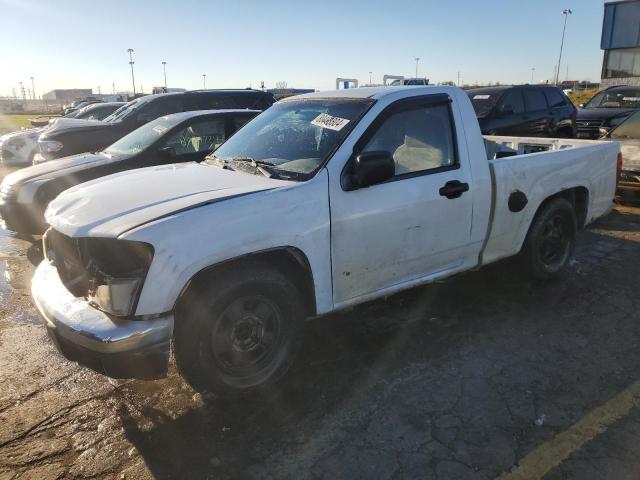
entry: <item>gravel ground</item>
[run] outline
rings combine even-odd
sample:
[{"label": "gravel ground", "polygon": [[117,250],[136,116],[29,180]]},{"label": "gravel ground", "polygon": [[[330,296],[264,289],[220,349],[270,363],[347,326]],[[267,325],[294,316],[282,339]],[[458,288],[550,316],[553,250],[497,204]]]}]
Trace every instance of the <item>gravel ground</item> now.
[{"label": "gravel ground", "polygon": [[108,479],[233,478],[392,478],[477,479],[494,478],[517,467],[529,455],[538,451],[547,479],[640,478],[640,400],[632,395],[632,405],[605,428],[587,428],[589,439],[568,449],[561,461],[552,460],[559,450],[547,443],[638,381],[640,362],[638,311],[640,248],[640,209],[618,206],[614,212],[579,235],[579,246],[570,272],[560,282],[534,283],[523,277],[516,262],[507,261],[439,283],[416,289],[308,323],[303,353],[279,390],[266,397],[225,404],[195,393],[174,371],[165,380],[115,382],[66,361],[52,347],[29,299],[29,278],[40,257],[39,248],[0,231],[0,336],[0,480],[82,478]]}]

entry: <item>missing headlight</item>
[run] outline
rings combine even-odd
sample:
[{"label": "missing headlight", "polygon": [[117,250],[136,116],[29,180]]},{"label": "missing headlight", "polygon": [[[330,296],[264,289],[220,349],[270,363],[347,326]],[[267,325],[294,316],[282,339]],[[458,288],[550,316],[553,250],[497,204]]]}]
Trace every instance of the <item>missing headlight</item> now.
[{"label": "missing headlight", "polygon": [[86,260],[86,266],[88,281],[87,299],[96,307],[108,313],[118,316],[132,316],[145,278],[153,257],[153,249],[150,245],[145,243],[114,239],[96,238],[85,238],[81,247],[82,255]]}]

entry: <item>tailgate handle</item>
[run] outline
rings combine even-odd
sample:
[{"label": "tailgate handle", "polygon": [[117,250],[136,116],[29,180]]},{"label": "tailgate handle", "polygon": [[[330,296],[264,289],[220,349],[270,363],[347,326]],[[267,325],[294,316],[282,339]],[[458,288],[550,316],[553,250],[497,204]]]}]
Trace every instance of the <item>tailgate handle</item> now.
[{"label": "tailgate handle", "polygon": [[454,199],[460,197],[463,193],[468,191],[469,187],[468,183],[463,183],[457,180],[447,182],[443,187],[439,188],[439,194],[449,199]]}]

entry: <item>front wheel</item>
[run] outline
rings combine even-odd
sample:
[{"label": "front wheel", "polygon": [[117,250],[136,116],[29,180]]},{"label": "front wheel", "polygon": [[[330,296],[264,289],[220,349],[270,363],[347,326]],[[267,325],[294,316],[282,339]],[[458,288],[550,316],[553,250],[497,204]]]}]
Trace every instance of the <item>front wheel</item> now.
[{"label": "front wheel", "polygon": [[522,258],[526,266],[534,278],[542,280],[550,279],[563,273],[568,266],[574,250],[577,228],[577,222],[574,209],[571,203],[563,198],[556,198],[548,203],[536,214],[527,236],[522,254]]},{"label": "front wheel", "polygon": [[202,282],[188,293],[177,312],[174,339],[174,347],[177,366],[185,378],[196,390],[208,391],[223,397],[233,397],[252,393],[270,386],[282,377],[291,365],[300,345],[304,315],[301,297],[296,286],[282,274],[266,266],[238,266],[212,278],[208,284]]}]

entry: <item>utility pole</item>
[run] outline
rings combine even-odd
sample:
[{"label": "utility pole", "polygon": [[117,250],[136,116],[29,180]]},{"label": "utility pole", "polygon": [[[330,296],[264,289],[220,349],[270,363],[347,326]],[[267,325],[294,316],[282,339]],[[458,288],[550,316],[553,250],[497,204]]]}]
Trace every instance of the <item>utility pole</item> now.
[{"label": "utility pole", "polygon": [[23,103],[26,104],[26,100],[25,89],[22,81],[19,82],[21,94],[23,99]]},{"label": "utility pole", "polygon": [[34,78],[32,75],[30,78],[32,86],[32,91],[33,99],[35,100],[37,98],[35,92],[34,82]]},{"label": "utility pole", "polygon": [[166,61],[162,61],[164,77],[164,85],[165,89],[167,89],[167,85],[166,68]]},{"label": "utility pole", "polygon": [[557,68],[556,70],[555,83],[556,87],[558,85],[558,81],[561,62],[563,47],[565,35],[567,20],[568,16],[572,14],[572,11],[569,9],[564,9],[562,13],[563,13],[564,17],[564,22],[561,43],[559,57]]},{"label": "utility pole", "polygon": [[418,78],[418,64],[420,60],[420,57],[415,57],[416,66],[415,67],[415,78]]},{"label": "utility pole", "polygon": [[457,86],[460,87],[460,71],[458,71],[457,74]]},{"label": "utility pole", "polygon": [[134,62],[132,58],[132,54],[134,50],[130,48],[127,50],[130,56],[130,61],[129,63],[131,67],[133,93],[134,98],[136,94],[135,80],[134,73]]},{"label": "utility pole", "polygon": [[202,74],[203,80],[203,89],[206,89],[206,74]]},{"label": "utility pole", "polygon": [[535,67],[532,67],[531,70],[531,84],[535,83],[534,82],[534,79]]},{"label": "utility pole", "polygon": [[372,73],[373,72],[369,71],[369,83],[371,86],[372,82]]},{"label": "utility pole", "polygon": [[112,92],[115,96],[116,93],[115,84],[115,82],[112,82]]}]

